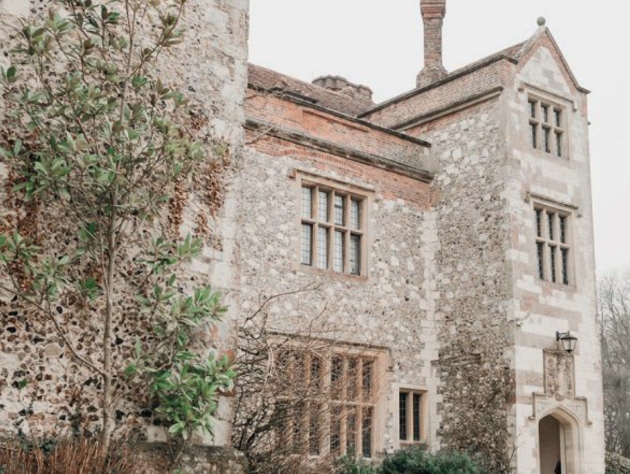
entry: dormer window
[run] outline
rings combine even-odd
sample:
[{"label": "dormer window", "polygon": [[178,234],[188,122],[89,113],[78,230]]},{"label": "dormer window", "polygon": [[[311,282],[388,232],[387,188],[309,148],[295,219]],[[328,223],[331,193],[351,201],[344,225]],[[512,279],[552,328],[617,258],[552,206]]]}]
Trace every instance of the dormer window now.
[{"label": "dormer window", "polygon": [[544,100],[530,97],[528,101],[529,118],[530,142],[533,148],[555,156],[561,157],[565,157],[565,111],[563,107]]}]

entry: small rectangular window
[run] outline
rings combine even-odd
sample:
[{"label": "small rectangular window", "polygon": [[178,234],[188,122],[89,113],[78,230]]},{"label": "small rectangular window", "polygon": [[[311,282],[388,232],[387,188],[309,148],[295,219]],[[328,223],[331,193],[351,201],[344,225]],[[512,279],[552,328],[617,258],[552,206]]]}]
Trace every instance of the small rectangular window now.
[{"label": "small rectangular window", "polygon": [[[539,279],[567,285],[571,284],[571,247],[569,226],[570,222],[570,213],[540,206],[535,207],[536,243],[537,273]],[[541,223],[544,223],[544,230],[542,227]]]},{"label": "small rectangular window", "polygon": [[346,273],[354,275],[363,275],[365,270],[362,266],[361,257],[364,251],[365,239],[363,239],[366,223],[366,198],[345,191],[340,192],[333,188],[315,183],[310,183],[301,187],[301,203],[302,239],[301,263],[323,270],[331,270],[338,273]]},{"label": "small rectangular window", "polygon": [[547,153],[561,157],[565,154],[564,145],[565,136],[563,126],[563,109],[559,106],[541,102],[540,100],[531,97],[528,99],[529,115],[528,119],[530,130],[529,129],[530,140],[532,148],[541,150]]},{"label": "small rectangular window", "polygon": [[424,421],[422,417],[422,400],[426,393],[417,391],[402,389],[399,393],[399,411],[398,415],[399,425],[399,440],[403,443],[418,443],[422,441],[422,434],[423,430],[422,425]]},{"label": "small rectangular window", "polygon": [[407,418],[408,414],[407,409],[407,405],[408,393],[404,392],[399,393],[399,438],[402,442],[407,440]]}]

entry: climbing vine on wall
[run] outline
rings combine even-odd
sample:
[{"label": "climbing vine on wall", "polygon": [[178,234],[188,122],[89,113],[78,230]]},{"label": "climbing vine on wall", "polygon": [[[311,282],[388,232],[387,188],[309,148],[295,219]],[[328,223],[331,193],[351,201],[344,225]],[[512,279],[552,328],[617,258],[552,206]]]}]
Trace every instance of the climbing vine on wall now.
[{"label": "climbing vine on wall", "polygon": [[[220,203],[220,171],[227,155],[227,146],[218,142],[202,145],[194,139],[199,127],[190,126],[201,114],[182,93],[169,87],[167,78],[160,77],[158,60],[181,42],[185,31],[180,25],[186,0],[60,0],[45,17],[24,23],[16,34],[10,67],[1,70],[0,79],[5,118],[0,125],[0,167],[6,171],[0,226],[0,293],[10,296],[1,303],[6,325],[37,333],[68,359],[63,377],[69,386],[55,389],[73,407],[88,405],[91,420],[98,430],[105,450],[116,427],[142,404],[167,422],[170,433],[187,438],[196,431],[212,431],[219,392],[231,390],[234,373],[227,358],[195,346],[195,335],[220,319],[225,310],[218,294],[202,283],[189,264],[201,255],[204,243],[199,237],[180,236],[181,216],[190,198],[213,214]],[[52,393],[59,380],[39,376],[29,369],[25,371],[19,387],[33,383],[32,397],[42,397],[48,380]],[[198,193],[200,175],[215,184],[216,194]]]}]

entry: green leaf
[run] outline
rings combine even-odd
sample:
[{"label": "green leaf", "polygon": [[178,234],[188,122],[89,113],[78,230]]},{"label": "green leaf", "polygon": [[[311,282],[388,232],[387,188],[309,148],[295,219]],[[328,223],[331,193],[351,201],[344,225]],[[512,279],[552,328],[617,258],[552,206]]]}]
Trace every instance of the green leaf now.
[{"label": "green leaf", "polygon": [[20,152],[22,148],[22,142],[19,138],[15,143],[13,149],[13,156],[17,156]]},{"label": "green leaf", "polygon": [[11,158],[13,155],[11,151],[6,149],[2,147],[0,147],[0,155],[6,158]]}]

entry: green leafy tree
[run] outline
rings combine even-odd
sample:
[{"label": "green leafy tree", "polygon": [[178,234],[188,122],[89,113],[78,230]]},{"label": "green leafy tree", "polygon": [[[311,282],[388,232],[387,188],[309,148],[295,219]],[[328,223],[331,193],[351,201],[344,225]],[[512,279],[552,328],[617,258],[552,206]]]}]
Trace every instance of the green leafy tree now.
[{"label": "green leafy tree", "polygon": [[169,432],[187,438],[196,431],[212,431],[219,392],[232,389],[234,373],[227,358],[205,350],[193,350],[195,336],[225,313],[219,294],[191,279],[187,265],[202,253],[203,240],[189,236],[181,237],[182,210],[193,193],[201,206],[214,206],[199,189],[199,176],[226,157],[226,146],[218,141],[203,146],[194,139],[199,115],[183,94],[170,88],[158,73],[164,58],[183,38],[182,18],[185,0],[59,0],[46,17],[21,24],[10,58],[12,65],[0,73],[5,118],[0,125],[0,166],[7,171],[8,181],[0,230],[0,290],[13,296],[12,306],[29,320],[47,326],[78,364],[96,379],[100,400],[101,445],[107,450],[117,402],[135,397],[154,404],[155,411],[169,422]]}]

